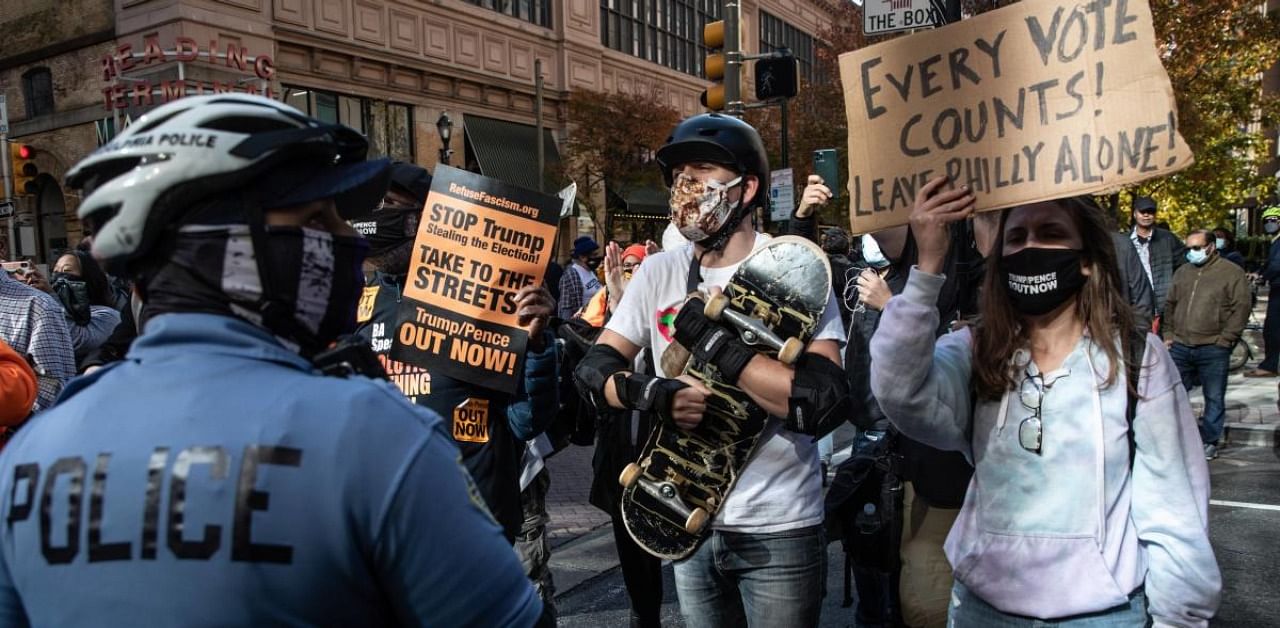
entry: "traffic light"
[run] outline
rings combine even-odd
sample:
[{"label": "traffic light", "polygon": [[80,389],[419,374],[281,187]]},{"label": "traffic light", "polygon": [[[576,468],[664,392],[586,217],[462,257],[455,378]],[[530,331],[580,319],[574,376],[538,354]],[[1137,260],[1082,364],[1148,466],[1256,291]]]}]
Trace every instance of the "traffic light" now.
[{"label": "traffic light", "polygon": [[35,194],[37,190],[36,178],[39,173],[37,166],[33,161],[36,155],[36,150],[28,144],[11,143],[10,148],[10,153],[14,183],[14,190],[16,195]]},{"label": "traffic light", "polygon": [[754,65],[755,83],[755,94],[758,101],[769,101],[777,99],[794,97],[798,91],[798,62],[794,56],[788,55],[784,56],[758,59]]},{"label": "traffic light", "polygon": [[702,94],[700,100],[702,105],[711,111],[720,111],[724,109],[726,103],[724,82],[726,63],[726,55],[724,50],[726,29],[725,19],[705,24],[703,31],[703,43],[709,50],[704,63],[704,72],[707,79],[713,82]]}]

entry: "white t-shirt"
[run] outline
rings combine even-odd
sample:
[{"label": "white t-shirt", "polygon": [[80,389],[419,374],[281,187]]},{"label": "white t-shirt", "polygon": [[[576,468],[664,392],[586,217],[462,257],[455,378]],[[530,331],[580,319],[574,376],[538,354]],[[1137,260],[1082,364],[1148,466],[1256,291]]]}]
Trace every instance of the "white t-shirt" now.
[{"label": "white t-shirt", "polygon": [[[715,529],[752,533],[769,533],[817,525],[823,521],[822,489],[816,443],[810,436],[783,430],[779,419],[770,418],[760,444],[712,524]],[[639,347],[650,347],[660,376],[674,377],[680,374],[662,373],[661,355],[673,339],[675,316],[685,299],[689,267],[693,259],[692,244],[647,257],[630,282],[618,307],[606,327]],[[843,344],[845,339],[834,294],[830,295],[815,339],[833,339]],[[723,288],[740,264],[718,268],[701,268],[703,292],[711,286]],[[754,247],[758,248],[770,239],[767,234],[757,234]]]}]

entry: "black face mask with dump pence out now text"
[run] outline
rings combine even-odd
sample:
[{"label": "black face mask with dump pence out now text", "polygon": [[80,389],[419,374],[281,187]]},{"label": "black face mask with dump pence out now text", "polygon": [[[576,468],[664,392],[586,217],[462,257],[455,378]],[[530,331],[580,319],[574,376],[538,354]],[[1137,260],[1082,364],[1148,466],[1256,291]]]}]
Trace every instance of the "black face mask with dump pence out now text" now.
[{"label": "black face mask with dump pence out now text", "polygon": [[1015,310],[1026,315],[1042,315],[1055,309],[1079,292],[1087,279],[1081,272],[1080,251],[1068,249],[1026,248],[1002,259],[1002,276],[1007,294]]}]

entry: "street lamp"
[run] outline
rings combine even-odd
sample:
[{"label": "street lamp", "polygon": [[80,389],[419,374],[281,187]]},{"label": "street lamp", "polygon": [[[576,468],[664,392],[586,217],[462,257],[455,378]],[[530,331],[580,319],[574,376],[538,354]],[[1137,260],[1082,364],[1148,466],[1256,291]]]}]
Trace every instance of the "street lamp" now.
[{"label": "street lamp", "polygon": [[436,123],[437,132],[441,140],[442,146],[440,150],[440,163],[447,165],[449,164],[450,157],[453,151],[449,148],[453,123],[446,112],[442,112]]}]

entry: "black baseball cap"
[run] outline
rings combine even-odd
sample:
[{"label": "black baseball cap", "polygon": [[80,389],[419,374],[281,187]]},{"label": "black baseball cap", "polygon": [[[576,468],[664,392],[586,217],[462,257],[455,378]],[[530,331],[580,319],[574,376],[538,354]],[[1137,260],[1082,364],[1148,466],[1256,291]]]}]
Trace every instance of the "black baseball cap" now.
[{"label": "black baseball cap", "polygon": [[1157,209],[1157,203],[1150,197],[1142,196],[1134,199],[1132,207],[1133,207],[1133,211],[1140,213],[1155,213]]}]

